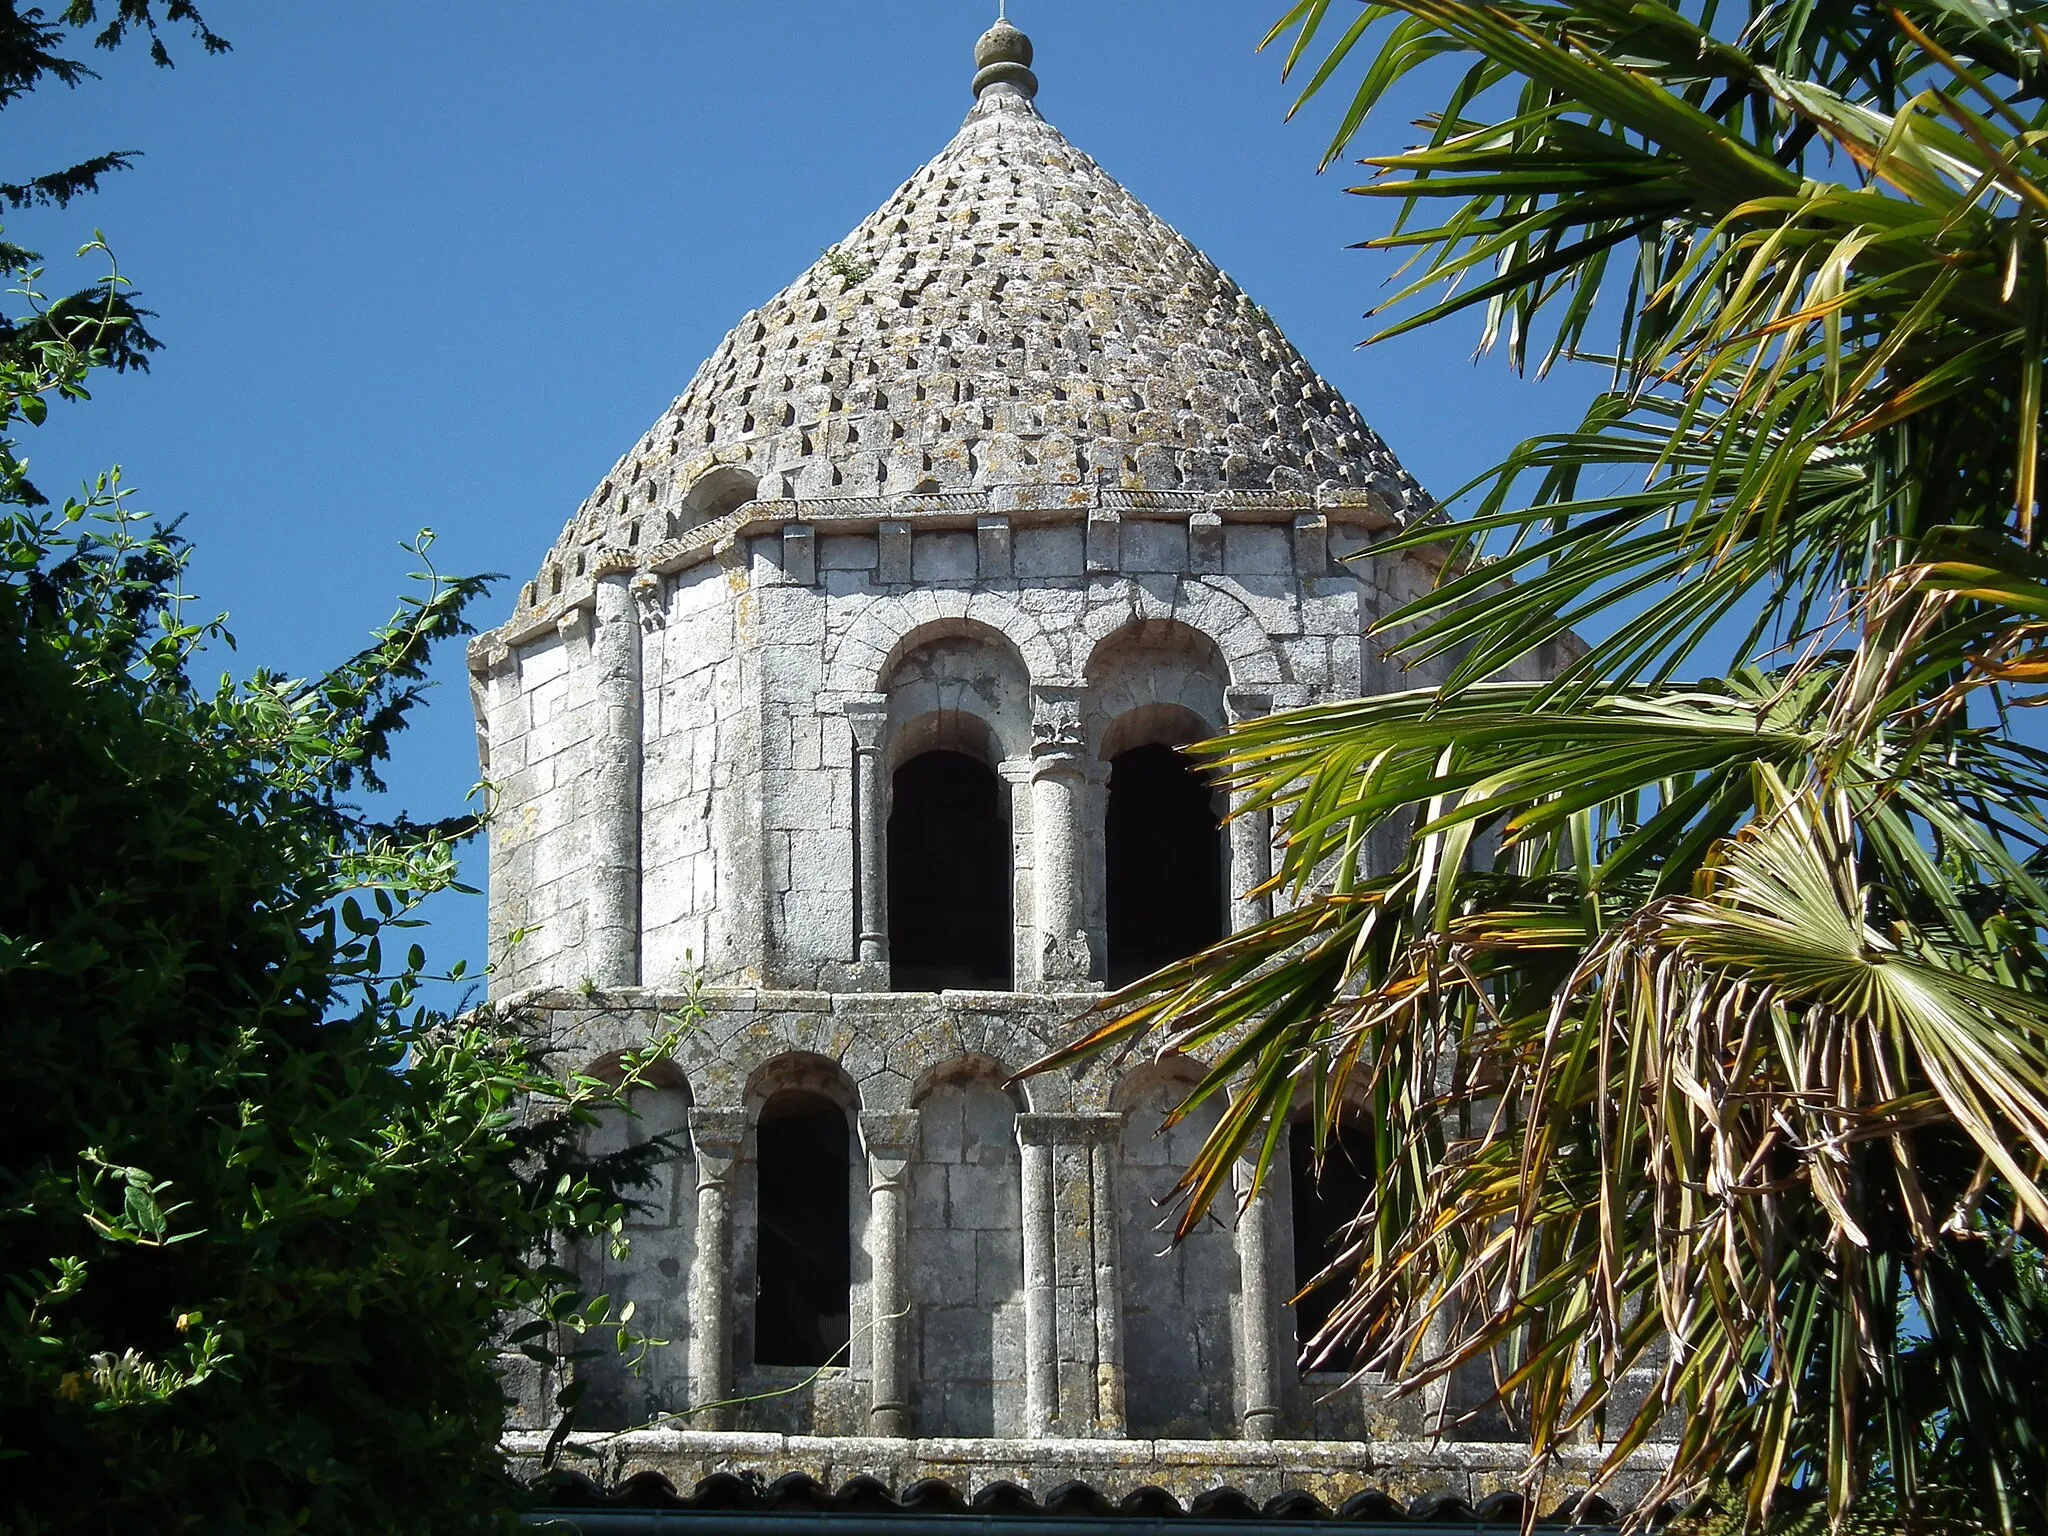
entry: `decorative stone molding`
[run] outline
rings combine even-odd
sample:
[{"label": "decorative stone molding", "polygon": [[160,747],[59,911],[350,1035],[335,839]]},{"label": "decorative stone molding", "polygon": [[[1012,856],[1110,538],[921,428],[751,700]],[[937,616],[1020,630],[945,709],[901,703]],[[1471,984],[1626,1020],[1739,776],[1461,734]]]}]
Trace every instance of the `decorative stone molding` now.
[{"label": "decorative stone molding", "polygon": [[638,609],[643,630],[650,631],[660,627],[664,618],[663,600],[664,590],[662,579],[653,573],[644,571],[632,576],[630,590]]}]

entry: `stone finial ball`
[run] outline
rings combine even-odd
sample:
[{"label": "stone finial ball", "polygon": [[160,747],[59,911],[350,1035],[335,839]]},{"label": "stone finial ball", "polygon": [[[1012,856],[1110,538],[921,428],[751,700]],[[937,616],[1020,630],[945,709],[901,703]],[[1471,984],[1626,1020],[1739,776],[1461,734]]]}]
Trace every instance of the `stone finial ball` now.
[{"label": "stone finial ball", "polygon": [[1033,45],[1027,35],[1006,20],[1000,20],[978,40],[975,50],[975,62],[981,68],[1001,63],[1031,66],[1034,56]]}]

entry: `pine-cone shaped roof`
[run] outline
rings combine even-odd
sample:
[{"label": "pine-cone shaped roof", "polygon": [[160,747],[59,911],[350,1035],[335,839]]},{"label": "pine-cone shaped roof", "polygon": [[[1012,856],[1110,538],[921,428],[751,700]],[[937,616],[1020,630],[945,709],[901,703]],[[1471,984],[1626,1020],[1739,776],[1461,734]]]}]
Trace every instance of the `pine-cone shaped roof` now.
[{"label": "pine-cone shaped roof", "polygon": [[1265,312],[1192,245],[1071,144],[1034,109],[1027,43],[1022,58],[983,67],[975,109],[945,149],[788,288],[733,329],[672,406],[582,506],[562,543],[633,545],[674,537],[752,497],[822,500],[1040,485],[1142,490],[1373,490],[1404,515],[1426,510],[1430,500],[1353,408],[1306,363]]}]

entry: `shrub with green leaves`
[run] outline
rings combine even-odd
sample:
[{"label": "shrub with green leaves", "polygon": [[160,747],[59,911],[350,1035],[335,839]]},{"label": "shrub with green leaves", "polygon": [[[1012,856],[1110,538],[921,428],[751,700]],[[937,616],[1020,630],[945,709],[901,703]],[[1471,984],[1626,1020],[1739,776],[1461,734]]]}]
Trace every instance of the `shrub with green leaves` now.
[{"label": "shrub with green leaves", "polygon": [[[551,1076],[509,1022],[482,1015],[454,1024],[421,1004],[427,957],[408,938],[422,900],[456,880],[451,844],[470,824],[378,823],[354,807],[419,698],[431,647],[464,631],[463,608],[482,583],[432,575],[363,652],[312,682],[266,674],[206,691],[191,677],[196,650],[218,630],[182,617],[183,544],[128,513],[115,476],[59,509],[40,505],[10,441],[0,441],[0,1018],[11,1092],[0,1125],[0,1531],[447,1531],[490,1526],[514,1501],[498,1452],[506,1405],[497,1365],[506,1316],[525,1319],[508,1342],[539,1356],[593,1315],[552,1257],[559,1242],[617,1236],[621,1193],[661,1147],[588,1166],[577,1144],[617,1086]],[[117,276],[91,325],[15,327],[28,340],[0,354],[0,421],[31,421],[117,355],[124,310]]]}]

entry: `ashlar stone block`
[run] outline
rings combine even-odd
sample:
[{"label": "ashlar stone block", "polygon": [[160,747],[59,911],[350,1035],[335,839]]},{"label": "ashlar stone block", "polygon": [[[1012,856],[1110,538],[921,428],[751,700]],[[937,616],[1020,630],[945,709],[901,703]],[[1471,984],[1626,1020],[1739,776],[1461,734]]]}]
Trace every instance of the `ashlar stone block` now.
[{"label": "ashlar stone block", "polygon": [[911,525],[903,521],[889,521],[879,524],[877,536],[878,558],[878,580],[885,584],[908,584],[913,578],[913,537]]},{"label": "ashlar stone block", "polygon": [[1081,576],[1084,568],[1084,535],[1080,526],[1037,526],[1017,528],[1013,534],[1015,575],[1020,581]]},{"label": "ashlar stone block", "polygon": [[948,583],[971,583],[976,579],[978,564],[976,536],[965,532],[922,533],[915,540],[913,554],[913,577],[920,584]]},{"label": "ashlar stone block", "polygon": [[1139,573],[1181,573],[1189,568],[1189,541],[1187,525],[1175,522],[1132,519],[1123,523],[1120,565],[1124,571]]},{"label": "ashlar stone block", "polygon": [[978,579],[984,582],[1011,580],[1013,567],[1011,523],[1007,517],[983,517],[978,520],[976,530]]},{"label": "ashlar stone block", "polygon": [[1230,575],[1242,577],[1291,577],[1293,573],[1293,553],[1288,530],[1273,525],[1233,523],[1224,526],[1225,569]]}]

